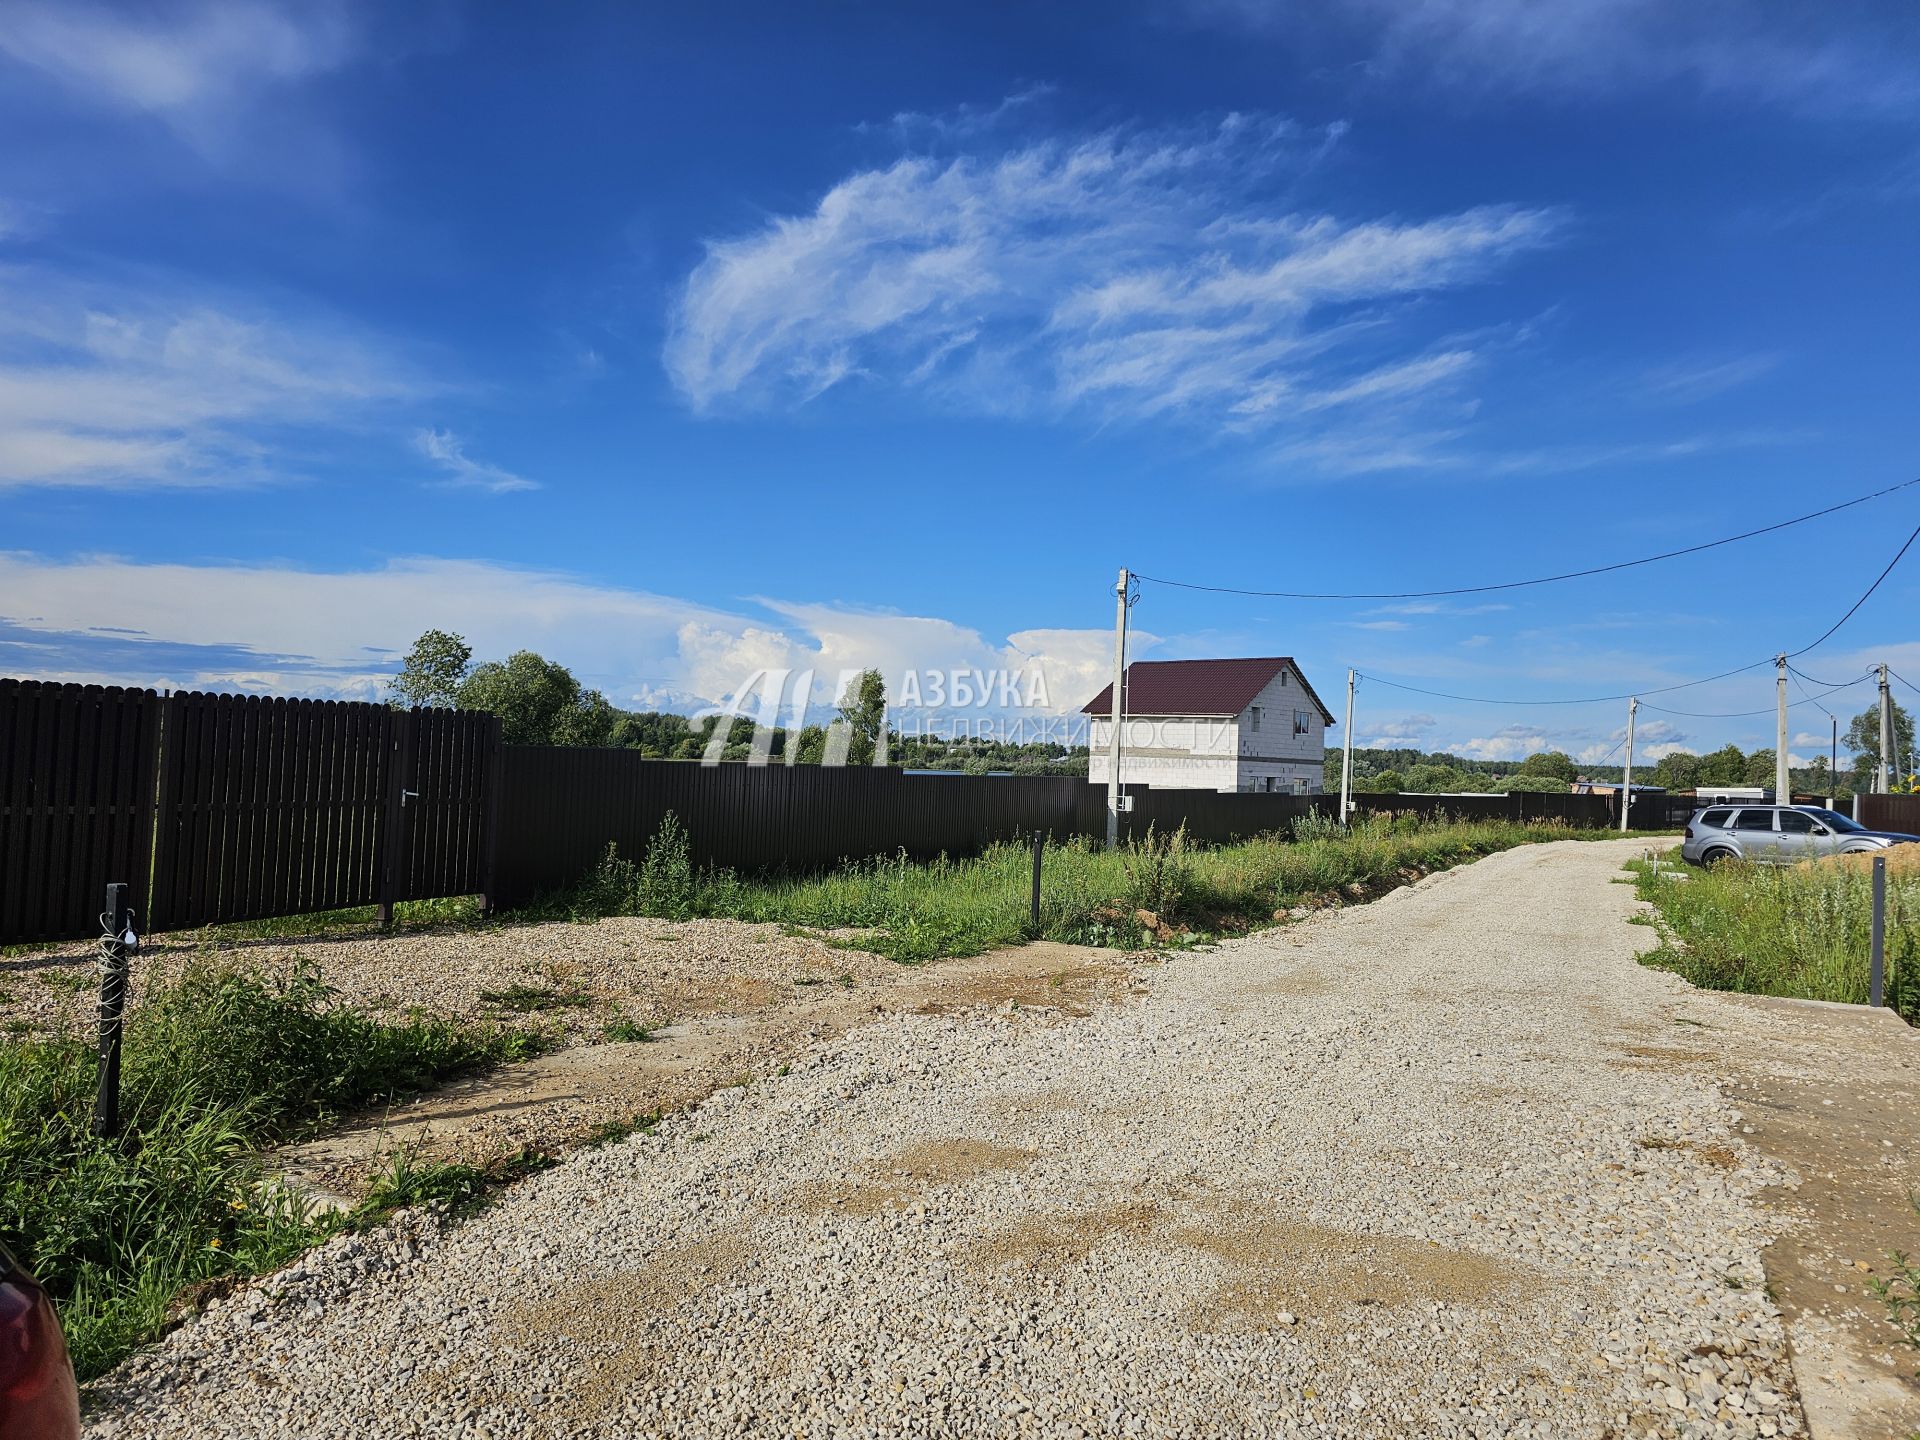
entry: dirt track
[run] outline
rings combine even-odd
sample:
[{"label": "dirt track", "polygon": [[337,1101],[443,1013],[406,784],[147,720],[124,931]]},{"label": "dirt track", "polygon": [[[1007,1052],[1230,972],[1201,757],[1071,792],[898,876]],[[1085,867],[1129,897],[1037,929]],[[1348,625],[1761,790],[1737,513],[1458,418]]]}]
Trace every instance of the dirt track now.
[{"label": "dirt track", "polygon": [[1717,1088],[1741,1005],[1636,965],[1632,890],[1610,883],[1632,842],[1568,842],[1505,853],[1362,906],[1172,961],[1147,975],[1144,994],[1078,1017],[1042,1009],[887,1017],[810,1050],[786,1075],[725,1092],[651,1136],[583,1155],[513,1188],[491,1212],[444,1232],[428,1223],[334,1246],[188,1327],[100,1389],[99,1434],[767,1435],[1764,1435],[1804,1433],[1786,1341],[1760,1259],[1772,1227],[1760,1188],[1788,1172],[1753,1146]]}]

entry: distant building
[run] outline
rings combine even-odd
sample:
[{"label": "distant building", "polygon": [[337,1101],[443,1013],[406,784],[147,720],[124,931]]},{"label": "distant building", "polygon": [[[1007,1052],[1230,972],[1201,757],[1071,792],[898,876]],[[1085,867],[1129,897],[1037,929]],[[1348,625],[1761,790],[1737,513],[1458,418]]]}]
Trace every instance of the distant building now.
[{"label": "distant building", "polygon": [[[1289,656],[1260,658],[1138,662],[1127,668],[1123,698],[1121,781],[1169,788],[1314,794],[1323,788],[1325,733],[1336,721]],[[1107,784],[1112,722],[1111,684],[1082,709],[1089,718],[1090,783]]]}]

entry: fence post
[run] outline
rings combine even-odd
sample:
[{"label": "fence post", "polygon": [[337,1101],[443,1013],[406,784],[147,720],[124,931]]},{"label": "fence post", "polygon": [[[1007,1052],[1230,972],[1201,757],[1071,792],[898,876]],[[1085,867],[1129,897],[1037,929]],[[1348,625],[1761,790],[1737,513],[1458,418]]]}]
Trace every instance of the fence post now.
[{"label": "fence post", "polygon": [[1870,975],[1870,1005],[1877,1008],[1884,1004],[1886,864],[1884,854],[1875,854],[1872,863],[1872,901]]},{"label": "fence post", "polygon": [[1040,931],[1043,857],[1047,833],[1042,830],[1035,830],[1033,846],[1031,899],[1031,928],[1036,938]]},{"label": "fence post", "polygon": [[97,1038],[98,1061],[96,1095],[92,1123],[92,1135],[110,1139],[119,1133],[119,1098],[124,1001],[127,987],[131,925],[127,883],[107,884],[101,943],[102,965]]}]

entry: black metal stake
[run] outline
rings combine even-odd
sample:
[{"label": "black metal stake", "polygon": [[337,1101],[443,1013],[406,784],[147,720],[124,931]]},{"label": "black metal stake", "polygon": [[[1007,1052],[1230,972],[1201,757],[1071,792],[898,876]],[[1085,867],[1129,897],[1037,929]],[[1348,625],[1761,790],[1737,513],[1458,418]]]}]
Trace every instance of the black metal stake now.
[{"label": "black metal stake", "polygon": [[91,1133],[106,1139],[117,1135],[120,1127],[119,1102],[123,1017],[129,967],[129,947],[125,939],[131,932],[131,917],[128,902],[128,885],[114,882],[106,887],[106,900],[103,917],[101,989],[98,1010],[98,1057],[97,1086]]},{"label": "black metal stake", "polygon": [[1886,863],[1884,855],[1874,855],[1872,865],[1872,900],[1870,978],[1870,1004],[1875,1008],[1884,1004],[1886,880]]},{"label": "black metal stake", "polygon": [[1036,831],[1034,836],[1032,874],[1031,905],[1031,929],[1036,937],[1040,933],[1041,913],[1042,867],[1046,835],[1045,831]]}]

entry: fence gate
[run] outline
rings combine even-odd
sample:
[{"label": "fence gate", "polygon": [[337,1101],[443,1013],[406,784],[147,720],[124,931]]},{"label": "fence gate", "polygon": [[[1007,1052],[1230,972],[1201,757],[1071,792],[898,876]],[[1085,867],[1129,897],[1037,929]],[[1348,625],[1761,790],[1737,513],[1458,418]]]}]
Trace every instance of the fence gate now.
[{"label": "fence gate", "polygon": [[499,717],[487,713],[416,709],[407,713],[394,712],[388,749],[389,765],[385,804],[386,829],[380,902],[383,921],[391,921],[393,905],[402,900],[480,893],[491,899],[491,819],[496,801],[501,729]]}]

